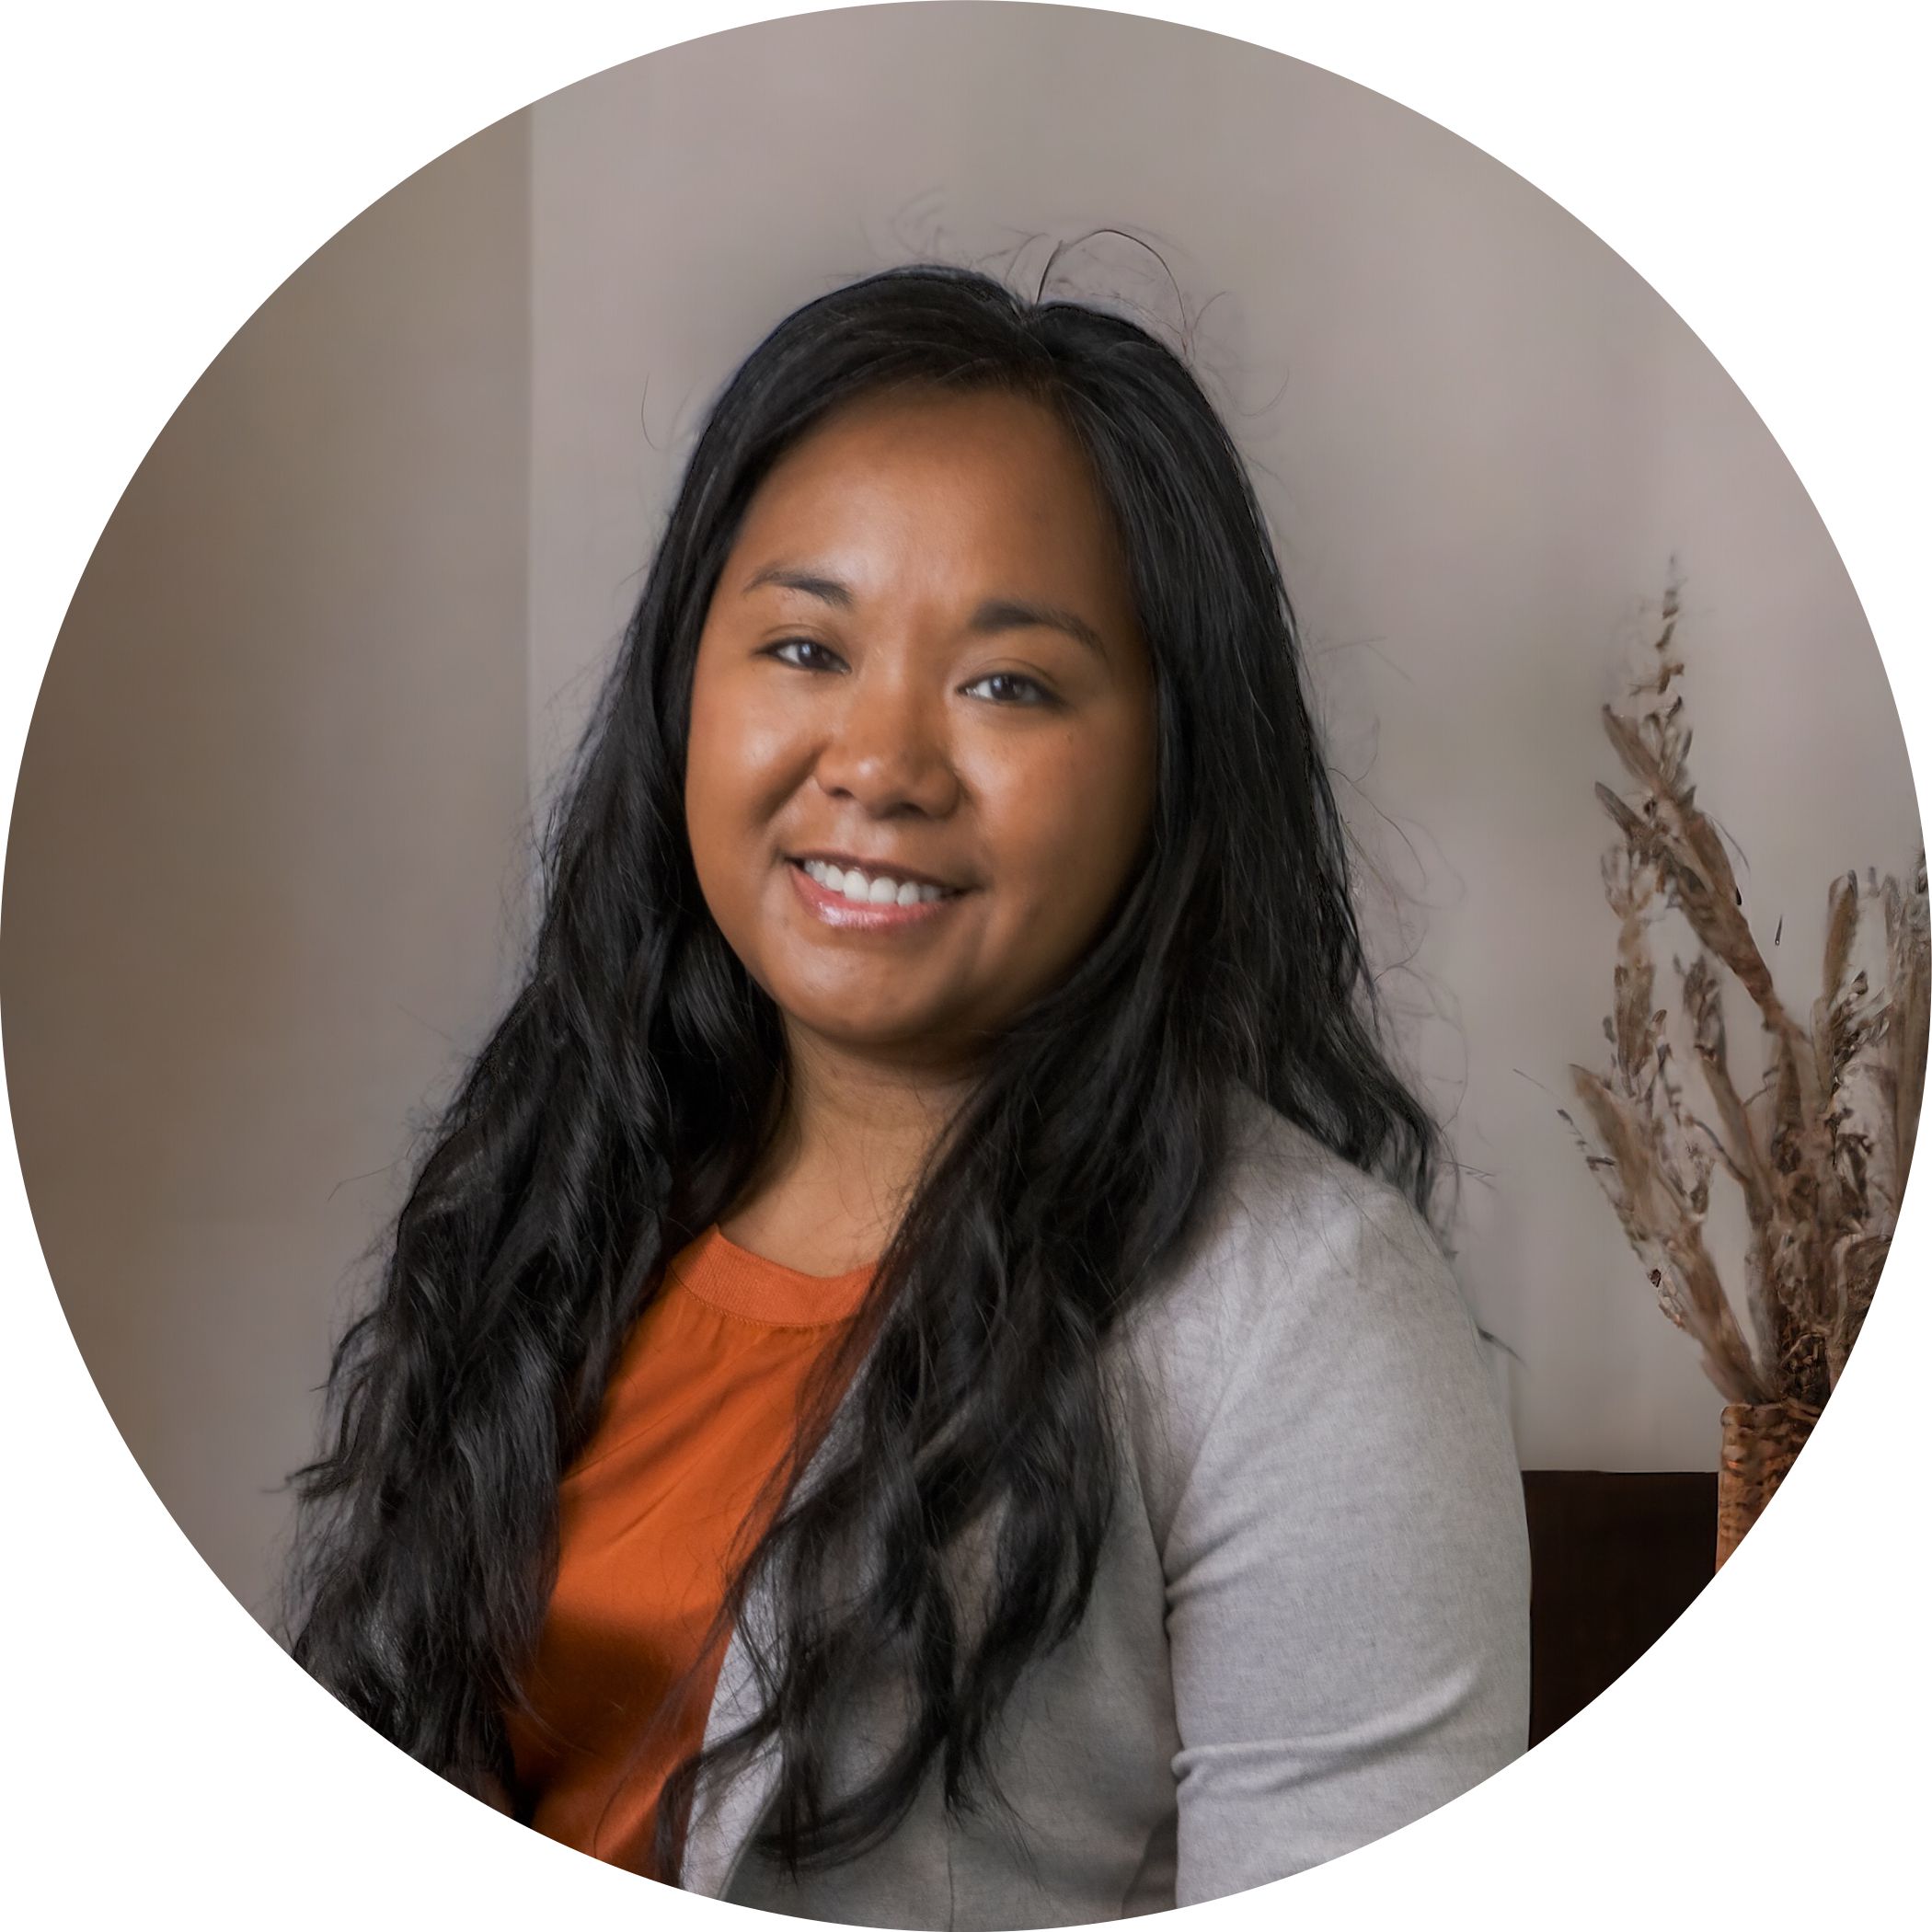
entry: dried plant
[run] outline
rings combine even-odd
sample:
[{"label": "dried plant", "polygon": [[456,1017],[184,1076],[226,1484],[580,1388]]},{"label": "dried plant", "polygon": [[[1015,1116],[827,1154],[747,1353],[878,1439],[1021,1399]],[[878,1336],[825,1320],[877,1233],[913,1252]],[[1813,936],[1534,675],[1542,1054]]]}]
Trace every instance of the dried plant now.
[{"label": "dried plant", "polygon": [[[1923,846],[1910,888],[1847,872],[1829,888],[1823,992],[1803,1025],[1783,1006],[1746,916],[1719,833],[1694,802],[1683,696],[1669,691],[1685,668],[1673,655],[1680,586],[1666,589],[1653,673],[1632,687],[1632,715],[1604,706],[1605,733],[1641,795],[1633,804],[1600,782],[1595,793],[1624,836],[1602,859],[1606,899],[1619,919],[1608,1076],[1572,1064],[1572,1081],[1604,1146],[1598,1152],[1561,1109],[1647,1271],[1663,1313],[1699,1344],[1706,1373],[1729,1401],[1822,1409],[1858,1333],[1890,1242],[1911,1162],[1926,1072],[1929,1002],[1927,881]],[[1682,913],[1700,948],[1687,967],[1673,960],[1685,1024],[1710,1108],[1709,1121],[1689,1111],[1666,1029],[1671,1010],[1656,1002],[1649,927],[1667,908]],[[1741,1189],[1749,1219],[1744,1303],[1748,1337],[1703,1240],[1711,1176],[1720,1167]],[[1741,1096],[1728,1059],[1719,961],[1756,1005],[1768,1045],[1765,1080]],[[1850,970],[1864,902],[1882,904],[1885,931],[1884,983]]]}]

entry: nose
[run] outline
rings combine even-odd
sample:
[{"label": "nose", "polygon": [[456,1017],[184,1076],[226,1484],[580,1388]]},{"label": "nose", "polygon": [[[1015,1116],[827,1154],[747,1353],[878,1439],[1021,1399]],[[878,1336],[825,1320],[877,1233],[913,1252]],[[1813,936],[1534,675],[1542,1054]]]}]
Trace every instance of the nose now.
[{"label": "nose", "polygon": [[869,675],[863,672],[846,681],[845,699],[818,757],[815,780],[827,796],[853,803],[868,816],[944,818],[957,806],[960,788],[950,755],[945,723],[944,694],[925,690],[904,675]]}]

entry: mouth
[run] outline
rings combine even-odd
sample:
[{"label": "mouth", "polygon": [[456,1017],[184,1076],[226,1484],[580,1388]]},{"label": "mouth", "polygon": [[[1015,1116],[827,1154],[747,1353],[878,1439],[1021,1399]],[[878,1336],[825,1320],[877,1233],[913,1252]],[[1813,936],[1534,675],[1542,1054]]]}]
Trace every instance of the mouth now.
[{"label": "mouth", "polygon": [[798,893],[808,910],[824,924],[846,930],[889,930],[928,922],[943,914],[967,890],[905,868],[865,865],[844,855],[789,855],[785,861]]}]

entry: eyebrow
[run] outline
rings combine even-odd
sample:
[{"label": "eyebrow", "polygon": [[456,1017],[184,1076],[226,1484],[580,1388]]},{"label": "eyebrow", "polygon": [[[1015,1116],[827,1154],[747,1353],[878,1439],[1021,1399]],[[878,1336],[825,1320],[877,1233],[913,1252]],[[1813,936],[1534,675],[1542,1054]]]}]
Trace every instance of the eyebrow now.
[{"label": "eyebrow", "polygon": [[[1029,599],[996,597],[983,601],[969,621],[968,629],[978,635],[995,635],[1014,629],[1045,627],[1060,630],[1105,660],[1109,654],[1100,634],[1080,615],[1064,607]],[[852,611],[857,601],[848,584],[817,572],[776,564],[759,570],[743,585],[743,595],[768,585],[798,591],[843,611]]]}]

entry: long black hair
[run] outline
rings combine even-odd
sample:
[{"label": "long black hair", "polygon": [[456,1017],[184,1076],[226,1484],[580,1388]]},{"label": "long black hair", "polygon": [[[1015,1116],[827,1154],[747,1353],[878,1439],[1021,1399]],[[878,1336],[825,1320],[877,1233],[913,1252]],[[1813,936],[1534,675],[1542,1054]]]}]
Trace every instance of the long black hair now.
[{"label": "long black hair", "polygon": [[[820,1379],[784,1478],[822,1441],[822,1478],[786,1498],[733,1576],[728,1618],[759,1580],[776,1608],[773,1642],[755,1641],[759,1713],[673,1775],[659,1811],[660,1869],[675,1876],[678,1827],[699,1779],[775,1744],[783,1768],[763,1846],[794,1869],[852,1857],[892,1828],[933,1774],[954,1808],[991,1793],[989,1729],[1026,1663],[1075,1627],[1088,1598],[1114,1492],[1102,1343],[1189,1236],[1226,1157],[1230,1093],[1244,1085],[1357,1166],[1397,1181],[1427,1216],[1442,1156],[1435,1124],[1386,1061],[1351,900],[1345,836],[1305,697],[1297,630],[1259,505],[1228,432],[1184,361],[1130,318],[1085,303],[1029,300],[980,272],[937,264],[883,271],[811,301],[778,324],[728,381],[703,427],[626,636],[541,845],[545,904],[525,980],[441,1118],[396,1224],[378,1294],[338,1344],[328,1386],[327,1452],[293,1475],[303,1505],[287,1601],[296,1659],[385,1737],[470,1789],[509,1771],[505,1728],[555,1581],[558,1478],[590,1437],[616,1351],[677,1250],[729,1210],[768,1144],[788,1079],[780,1016],[728,948],[698,891],[683,819],[685,738],[696,649],[708,603],[752,495],[781,454],[843,404],[880,389],[1008,392],[1037,400],[1073,433],[1117,523],[1156,681],[1158,770],[1150,856],[1087,956],[995,1041],[891,1240],[840,1363]],[[825,1771],[840,1712],[883,1671],[903,1689],[904,1731],[863,1787],[834,1790]],[[989,1580],[967,1614],[953,1558],[969,1533],[993,1552]],[[824,1438],[830,1392],[863,1353],[847,1435]]]}]

